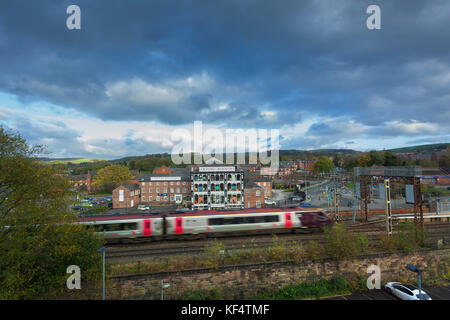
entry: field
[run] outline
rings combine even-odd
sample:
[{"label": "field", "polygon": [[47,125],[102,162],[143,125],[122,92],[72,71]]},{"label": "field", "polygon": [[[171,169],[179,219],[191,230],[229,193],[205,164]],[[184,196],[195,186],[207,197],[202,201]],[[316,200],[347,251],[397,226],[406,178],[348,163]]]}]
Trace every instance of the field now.
[{"label": "field", "polygon": [[103,159],[99,159],[81,158],[69,158],[67,159],[61,159],[49,160],[45,160],[43,161],[47,164],[68,164],[69,162],[73,164],[90,163],[96,162],[107,161]]}]

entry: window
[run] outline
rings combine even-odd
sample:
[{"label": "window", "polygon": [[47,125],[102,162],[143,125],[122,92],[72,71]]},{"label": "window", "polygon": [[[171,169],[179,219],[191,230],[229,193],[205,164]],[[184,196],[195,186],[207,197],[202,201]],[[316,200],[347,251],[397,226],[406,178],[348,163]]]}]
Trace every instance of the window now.
[{"label": "window", "polygon": [[172,182],[171,180],[170,185],[173,186],[174,184],[173,180]]},{"label": "window", "polygon": [[261,195],[261,191],[259,190],[256,191],[256,196],[260,196]]},{"label": "window", "polygon": [[113,223],[111,224],[110,224],[88,225],[88,228],[93,228],[95,232],[104,232],[102,231],[111,232],[119,231],[134,230],[138,230],[137,223]]},{"label": "window", "polygon": [[170,201],[174,201],[174,196],[172,194],[170,197]]},{"label": "window", "polygon": [[261,202],[260,201],[256,201],[256,206],[257,208],[261,208]]},{"label": "window", "polygon": [[153,201],[153,200],[152,196],[149,196],[148,201]]},{"label": "window", "polygon": [[174,193],[174,188],[170,188],[170,193]]},{"label": "window", "polygon": [[156,201],[160,201],[160,196],[158,196],[160,195],[156,196]]},{"label": "window", "polygon": [[142,188],[142,193],[145,193],[145,188]]},{"label": "window", "polygon": [[119,190],[119,202],[123,202],[124,200],[124,190]]},{"label": "window", "polygon": [[186,189],[187,188],[183,188],[183,193],[186,193],[187,192]]},{"label": "window", "polygon": [[142,196],[142,201],[145,201],[145,196]]},{"label": "window", "polygon": [[149,191],[149,193],[152,193],[152,188],[150,188]]},{"label": "window", "polygon": [[269,216],[257,216],[235,217],[213,218],[208,219],[208,225],[220,225],[241,224],[263,223],[265,222],[267,223],[272,222],[278,222],[279,220],[277,215],[271,215]]},{"label": "window", "polygon": [[177,190],[177,193],[180,193],[180,188],[175,189]]},{"label": "window", "polygon": [[[177,183],[177,186],[181,185],[180,184],[179,180]],[[183,183],[184,185],[184,182]]]},{"label": "window", "polygon": [[167,193],[167,190],[169,189],[165,188],[164,189],[164,193]]}]

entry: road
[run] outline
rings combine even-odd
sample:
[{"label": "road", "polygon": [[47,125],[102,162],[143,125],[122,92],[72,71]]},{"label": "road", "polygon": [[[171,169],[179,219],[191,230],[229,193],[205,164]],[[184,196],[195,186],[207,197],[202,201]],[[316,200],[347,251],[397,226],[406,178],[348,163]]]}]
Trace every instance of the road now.
[{"label": "road", "polygon": [[[398,298],[388,293],[381,289],[377,290],[372,290],[364,292],[355,293],[351,295],[342,295],[328,298],[320,299],[323,300],[399,300]],[[444,287],[433,287],[423,286],[423,290],[428,293],[432,300],[450,300],[450,286]]]}]

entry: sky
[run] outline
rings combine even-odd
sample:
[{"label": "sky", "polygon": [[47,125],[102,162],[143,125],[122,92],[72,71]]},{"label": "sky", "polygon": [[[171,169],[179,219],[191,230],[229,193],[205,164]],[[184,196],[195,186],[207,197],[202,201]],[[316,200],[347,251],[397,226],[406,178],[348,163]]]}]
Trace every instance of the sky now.
[{"label": "sky", "polygon": [[[274,1],[236,0],[147,1],[125,0],[91,1],[87,0],[49,1],[1,0],[0,5],[0,125],[18,132],[32,144],[45,144],[52,158],[77,157],[113,159],[128,156],[172,151],[179,141],[174,140],[173,133],[182,130],[193,133],[194,121],[202,121],[204,129],[231,130],[278,130],[280,149],[302,149],[339,148],[363,151],[387,149],[421,144],[450,142],[450,2],[446,0],[415,1],[316,0]],[[367,7],[375,3],[381,8],[381,30],[369,30],[366,25]],[[81,30],[69,30],[66,25],[68,5],[77,4],[81,10]],[[193,136],[186,140],[193,146]]]}]

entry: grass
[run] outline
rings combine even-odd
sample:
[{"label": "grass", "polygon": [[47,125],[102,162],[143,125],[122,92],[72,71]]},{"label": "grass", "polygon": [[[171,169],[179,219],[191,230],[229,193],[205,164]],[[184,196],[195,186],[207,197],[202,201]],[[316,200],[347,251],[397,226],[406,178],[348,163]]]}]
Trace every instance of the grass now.
[{"label": "grass", "polygon": [[51,164],[49,165],[58,164],[68,164],[69,162],[73,164],[90,163],[96,162],[107,161],[103,159],[99,159],[81,158],[77,158],[75,159],[66,159],[54,160],[42,161],[46,164]]}]

